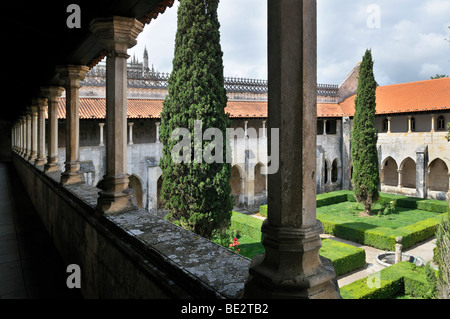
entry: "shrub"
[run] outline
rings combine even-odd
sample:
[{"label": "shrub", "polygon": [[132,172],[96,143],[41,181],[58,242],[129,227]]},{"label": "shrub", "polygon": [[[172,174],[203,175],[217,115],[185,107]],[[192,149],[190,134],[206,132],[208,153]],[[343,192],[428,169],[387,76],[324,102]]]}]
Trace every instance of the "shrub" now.
[{"label": "shrub", "polygon": [[400,262],[362,279],[356,281],[340,288],[340,292],[343,299],[388,299],[394,297],[395,295],[404,293],[416,297],[426,297],[430,291],[430,287],[427,281],[426,268],[420,267],[408,262]]}]

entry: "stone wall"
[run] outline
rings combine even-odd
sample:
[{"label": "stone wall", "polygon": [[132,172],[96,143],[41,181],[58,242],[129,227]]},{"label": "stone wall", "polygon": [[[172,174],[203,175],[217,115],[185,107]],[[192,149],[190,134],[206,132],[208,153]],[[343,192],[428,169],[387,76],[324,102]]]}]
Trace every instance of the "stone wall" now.
[{"label": "stone wall", "polygon": [[13,154],[13,163],[26,190],[61,256],[66,263],[79,265],[81,270],[81,293],[86,298],[240,298],[248,272],[249,260],[194,234],[176,226],[143,210],[138,210],[116,215],[104,215],[95,210],[98,189],[84,184],[65,186],[59,185],[60,173],[45,174],[18,155]]}]

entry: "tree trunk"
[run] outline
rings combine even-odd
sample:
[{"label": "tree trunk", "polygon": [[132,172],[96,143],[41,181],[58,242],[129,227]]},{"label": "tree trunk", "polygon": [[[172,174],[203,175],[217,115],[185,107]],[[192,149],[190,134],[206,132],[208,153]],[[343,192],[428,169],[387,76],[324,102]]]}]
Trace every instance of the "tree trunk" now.
[{"label": "tree trunk", "polygon": [[365,212],[364,213],[369,216],[371,216],[371,203],[365,202],[364,204],[365,208]]}]

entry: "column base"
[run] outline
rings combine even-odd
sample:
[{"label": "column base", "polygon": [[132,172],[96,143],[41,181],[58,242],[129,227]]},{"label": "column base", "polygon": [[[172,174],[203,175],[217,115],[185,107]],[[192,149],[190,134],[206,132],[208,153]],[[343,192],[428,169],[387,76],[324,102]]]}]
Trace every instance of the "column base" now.
[{"label": "column base", "polygon": [[138,209],[137,202],[134,191],[129,188],[129,184],[128,175],[122,175],[118,176],[104,176],[102,180],[99,182],[99,186],[102,190],[98,193],[99,197],[97,201],[97,210],[105,214],[111,214],[120,213],[132,210]]},{"label": "column base", "polygon": [[243,299],[341,299],[334,269],[331,261],[326,258],[319,256],[318,252],[321,246],[320,235],[323,229],[319,221],[315,226],[303,229],[298,229],[270,226],[267,219],[262,227],[264,235],[263,244],[266,250],[265,254],[254,257],[250,266],[249,277],[246,284]]},{"label": "column base", "polygon": [[61,177],[60,184],[65,185],[70,185],[74,184],[83,183],[84,182],[80,174],[81,173],[69,173],[63,172],[61,175]]},{"label": "column base", "polygon": [[70,185],[79,183],[83,183],[83,179],[80,173],[80,164],[77,160],[73,162],[65,162],[65,170],[61,175],[61,179],[60,183],[63,185]]},{"label": "column base", "polygon": [[46,173],[55,172],[59,170],[58,159],[57,157],[52,157],[54,158],[49,158],[47,162],[44,166],[44,172]]},{"label": "column base", "polygon": [[37,153],[35,152],[33,152],[29,155],[28,160],[28,161],[33,162],[35,161],[37,157]]},{"label": "column base", "polygon": [[46,158],[37,158],[34,163],[35,166],[40,166],[46,164],[47,161]]}]

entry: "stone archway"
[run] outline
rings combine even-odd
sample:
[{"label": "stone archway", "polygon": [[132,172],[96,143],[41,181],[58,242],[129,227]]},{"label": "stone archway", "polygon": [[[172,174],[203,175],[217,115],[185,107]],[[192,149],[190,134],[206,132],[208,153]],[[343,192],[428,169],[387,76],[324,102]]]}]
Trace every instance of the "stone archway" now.
[{"label": "stone archway", "polygon": [[129,176],[129,188],[134,190],[136,198],[137,204],[137,205],[139,208],[143,208],[143,195],[142,184],[139,177],[134,174],[133,174]]},{"label": "stone archway", "polygon": [[338,159],[335,159],[332,164],[331,173],[331,182],[333,183],[337,183],[338,179],[339,170],[338,167]]},{"label": "stone archway", "polygon": [[266,175],[261,174],[261,168],[265,167],[264,166],[262,163],[258,163],[255,167],[254,176],[254,189],[255,195],[257,194],[261,194],[265,192],[267,188],[266,187]]},{"label": "stone archway", "polygon": [[429,190],[433,191],[437,191],[446,192],[449,190],[449,179],[448,174],[449,170],[445,162],[441,159],[437,158],[430,163],[428,168],[429,174],[428,186]]},{"label": "stone archway", "polygon": [[402,179],[401,181],[401,185],[402,187],[411,188],[416,188],[416,164],[414,160],[409,157],[403,161],[400,167]]},{"label": "stone archway", "polygon": [[387,186],[394,186],[394,187],[398,186],[398,167],[397,163],[392,157],[388,157],[382,162],[382,166],[381,167],[383,171],[382,183]]},{"label": "stone archway", "polygon": [[230,187],[231,185],[231,193],[234,199],[234,204],[235,206],[239,206],[240,202],[240,195],[242,191],[242,181],[243,175],[242,177],[241,171],[238,165],[234,165],[231,170]]},{"label": "stone archway", "polygon": [[166,201],[162,198],[161,192],[162,184],[162,176],[158,178],[157,183],[157,209],[164,209]]}]

